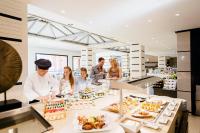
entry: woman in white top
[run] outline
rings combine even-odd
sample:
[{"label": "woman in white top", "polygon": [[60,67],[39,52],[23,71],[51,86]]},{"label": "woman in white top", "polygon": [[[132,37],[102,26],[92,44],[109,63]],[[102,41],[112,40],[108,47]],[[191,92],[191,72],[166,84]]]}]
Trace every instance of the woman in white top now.
[{"label": "woman in white top", "polygon": [[91,80],[90,82],[87,78],[88,77],[87,70],[87,69],[83,67],[82,66],[80,70],[81,76],[76,79],[76,92],[78,92],[85,89],[85,88],[91,84]]},{"label": "woman in white top", "polygon": [[74,91],[74,79],[71,68],[69,66],[65,66],[67,67],[64,67],[64,72],[63,77],[60,82],[60,93],[61,95],[65,95],[68,94],[73,95]]},{"label": "woman in white top", "polygon": [[51,66],[51,62],[48,60],[44,59],[40,59],[34,62],[37,66],[37,72],[27,78],[24,85],[24,94],[29,101],[29,103],[39,102],[40,100],[43,101],[48,99],[50,95],[51,96],[55,96],[58,91],[58,85],[56,81],[52,76],[48,74],[48,70]]}]

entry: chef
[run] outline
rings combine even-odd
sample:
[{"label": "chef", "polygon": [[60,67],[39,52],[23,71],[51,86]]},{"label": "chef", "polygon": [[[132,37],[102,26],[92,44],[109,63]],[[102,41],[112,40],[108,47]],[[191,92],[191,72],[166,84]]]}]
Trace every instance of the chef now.
[{"label": "chef", "polygon": [[33,103],[41,101],[43,101],[47,100],[47,99],[55,96],[58,91],[58,84],[56,80],[50,75],[48,74],[48,70],[51,66],[51,62],[49,60],[43,59],[38,59],[40,60],[36,60],[35,63],[37,67],[37,72],[27,78],[24,85],[24,94],[29,101],[30,104]]}]

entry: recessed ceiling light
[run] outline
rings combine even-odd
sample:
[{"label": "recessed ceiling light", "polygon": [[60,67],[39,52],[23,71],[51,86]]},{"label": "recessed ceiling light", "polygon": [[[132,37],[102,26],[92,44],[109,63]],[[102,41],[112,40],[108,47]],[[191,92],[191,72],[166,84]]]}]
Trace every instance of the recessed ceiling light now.
[{"label": "recessed ceiling light", "polygon": [[59,11],[63,14],[65,14],[67,12],[64,10]]},{"label": "recessed ceiling light", "polygon": [[150,23],[153,21],[150,19],[148,19],[147,22]]},{"label": "recessed ceiling light", "polygon": [[175,16],[177,16],[177,17],[181,15],[178,13],[176,13]]}]

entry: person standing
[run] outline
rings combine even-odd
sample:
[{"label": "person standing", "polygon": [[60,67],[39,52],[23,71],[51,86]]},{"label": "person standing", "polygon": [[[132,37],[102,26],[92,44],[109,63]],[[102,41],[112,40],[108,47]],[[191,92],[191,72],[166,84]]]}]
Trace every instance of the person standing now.
[{"label": "person standing", "polygon": [[63,77],[60,82],[60,88],[59,86],[60,91],[60,95],[65,95],[70,94],[68,95],[73,95],[74,91],[74,85],[75,83],[71,68],[69,66],[65,66],[67,67],[64,67],[64,72]]},{"label": "person standing", "polygon": [[121,68],[120,68],[118,63],[116,59],[111,59],[110,62],[110,66],[111,66],[108,71],[108,78],[113,79],[120,79],[122,76],[122,72]]},{"label": "person standing", "polygon": [[90,75],[91,80],[92,78],[92,83],[97,83],[99,79],[105,79],[106,77],[106,72],[104,68],[103,67],[105,60],[103,57],[100,57],[98,60],[98,64],[96,66],[92,67]]},{"label": "person standing", "polygon": [[48,75],[48,70],[51,66],[51,62],[49,60],[45,59],[38,59],[40,60],[36,60],[35,63],[37,67],[37,72],[32,75],[28,77],[27,78],[24,85],[24,89],[23,91],[25,96],[29,101],[30,104],[33,103],[41,101],[45,101],[49,98],[53,96],[54,97],[58,91],[58,85],[56,79],[54,79],[49,73]]}]

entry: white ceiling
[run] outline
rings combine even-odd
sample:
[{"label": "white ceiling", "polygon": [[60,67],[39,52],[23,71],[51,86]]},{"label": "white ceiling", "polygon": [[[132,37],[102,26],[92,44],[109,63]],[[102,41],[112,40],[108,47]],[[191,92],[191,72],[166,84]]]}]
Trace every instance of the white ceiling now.
[{"label": "white ceiling", "polygon": [[[174,54],[176,50],[176,36],[174,31],[180,30],[200,27],[200,10],[199,6],[200,4],[200,0],[55,0],[29,0],[30,3],[42,8],[58,14],[64,17],[79,23],[84,26],[87,30],[113,38],[123,42],[134,43],[139,43],[145,45],[145,48],[148,53],[164,53],[169,55],[169,53]],[[175,16],[178,12],[181,16]]]}]

